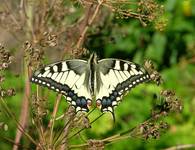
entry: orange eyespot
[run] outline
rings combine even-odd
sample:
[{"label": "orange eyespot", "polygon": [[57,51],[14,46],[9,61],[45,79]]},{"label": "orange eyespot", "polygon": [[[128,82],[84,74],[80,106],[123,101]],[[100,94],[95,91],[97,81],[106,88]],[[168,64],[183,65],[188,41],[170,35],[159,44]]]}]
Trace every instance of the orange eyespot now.
[{"label": "orange eyespot", "polygon": [[102,101],[98,100],[96,102],[96,107],[100,108],[101,106],[101,102]]},{"label": "orange eyespot", "polygon": [[91,100],[87,100],[87,106],[90,107],[91,107],[92,103]]}]

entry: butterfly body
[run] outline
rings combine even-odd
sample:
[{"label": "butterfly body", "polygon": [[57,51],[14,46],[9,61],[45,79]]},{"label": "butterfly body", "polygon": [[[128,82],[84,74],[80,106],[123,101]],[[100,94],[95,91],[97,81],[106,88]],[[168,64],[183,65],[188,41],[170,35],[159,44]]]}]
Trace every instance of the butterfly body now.
[{"label": "butterfly body", "polygon": [[113,113],[115,107],[120,103],[123,96],[134,87],[140,83],[144,82],[149,80],[150,78],[146,70],[142,68],[138,65],[132,62],[127,61],[118,59],[113,59],[109,58],[107,59],[97,60],[96,54],[95,56],[93,53],[88,61],[77,59],[63,61],[51,64],[41,69],[36,71],[31,78],[31,81],[40,85],[45,86],[51,89],[63,94],[68,102],[74,107],[76,111],[83,111],[88,112],[90,107],[92,104],[93,97],[96,101],[96,106],[101,109],[102,113],[108,111]]}]

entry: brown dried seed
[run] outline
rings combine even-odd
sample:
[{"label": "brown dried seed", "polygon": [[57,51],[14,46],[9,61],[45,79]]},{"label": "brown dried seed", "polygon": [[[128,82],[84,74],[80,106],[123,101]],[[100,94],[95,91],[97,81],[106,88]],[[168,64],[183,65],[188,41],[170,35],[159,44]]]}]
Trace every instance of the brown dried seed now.
[{"label": "brown dried seed", "polygon": [[16,95],[15,89],[11,88],[7,90],[7,96],[12,96]]},{"label": "brown dried seed", "polygon": [[8,63],[3,63],[2,66],[4,69],[8,68]]}]

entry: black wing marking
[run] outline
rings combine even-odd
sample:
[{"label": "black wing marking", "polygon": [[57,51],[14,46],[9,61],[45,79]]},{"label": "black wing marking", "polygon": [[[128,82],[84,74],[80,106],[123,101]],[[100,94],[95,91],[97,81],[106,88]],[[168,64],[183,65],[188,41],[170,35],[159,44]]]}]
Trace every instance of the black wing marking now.
[{"label": "black wing marking", "polygon": [[145,69],[142,68],[138,65],[132,62],[122,60],[114,59],[103,59],[98,62],[98,67],[96,68],[100,69],[96,72],[96,82],[97,86],[96,93],[96,106],[100,108],[102,112],[108,111],[112,113],[113,113],[114,109],[114,107],[118,106],[123,96],[134,87],[139,84],[148,81],[150,78],[149,74],[147,73]]}]

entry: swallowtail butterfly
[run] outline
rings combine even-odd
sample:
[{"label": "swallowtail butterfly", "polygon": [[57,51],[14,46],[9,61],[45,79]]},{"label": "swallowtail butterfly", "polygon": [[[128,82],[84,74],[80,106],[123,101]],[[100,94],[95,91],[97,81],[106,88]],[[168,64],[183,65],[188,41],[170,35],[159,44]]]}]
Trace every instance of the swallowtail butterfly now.
[{"label": "swallowtail butterfly", "polygon": [[89,60],[87,61],[79,59],[75,59],[62,61],[51,64],[43,68],[36,71],[31,78],[31,82],[47,87],[53,90],[62,94],[70,104],[72,106],[75,108],[76,112],[81,111],[88,112],[89,108],[92,104],[92,99],[96,99],[96,106],[101,109],[102,112],[114,112],[114,107],[118,106],[123,96],[134,87],[140,83],[150,80],[150,77],[146,70],[141,67],[135,63],[123,60],[110,58],[106,59],[98,60],[95,54],[92,54]]}]

